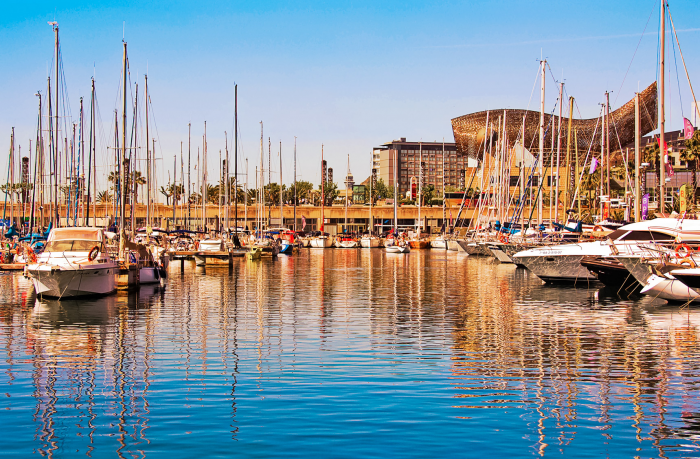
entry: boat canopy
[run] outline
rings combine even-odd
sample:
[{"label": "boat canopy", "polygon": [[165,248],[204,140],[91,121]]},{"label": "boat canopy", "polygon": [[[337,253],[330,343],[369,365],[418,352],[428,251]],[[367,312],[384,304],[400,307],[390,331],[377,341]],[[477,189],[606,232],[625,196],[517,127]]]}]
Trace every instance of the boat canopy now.
[{"label": "boat canopy", "polygon": [[52,230],[49,236],[48,241],[82,240],[93,241],[103,241],[102,230],[98,228],[84,227],[71,227],[69,228],[56,228]]},{"label": "boat canopy", "polygon": [[199,247],[200,251],[219,251],[223,249],[223,244],[221,239],[210,239],[208,240],[201,240],[199,243]]}]

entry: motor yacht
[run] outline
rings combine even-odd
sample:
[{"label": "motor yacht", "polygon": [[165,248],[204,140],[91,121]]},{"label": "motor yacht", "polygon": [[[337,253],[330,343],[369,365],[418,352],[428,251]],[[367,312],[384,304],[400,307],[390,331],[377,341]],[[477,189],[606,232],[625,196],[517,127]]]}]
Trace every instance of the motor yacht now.
[{"label": "motor yacht", "polygon": [[590,281],[595,280],[596,276],[580,263],[585,256],[593,256],[604,257],[622,255],[631,255],[639,251],[639,243],[669,244],[675,241],[700,241],[700,220],[683,220],[671,218],[660,218],[630,224],[623,226],[609,234],[606,239],[595,241],[543,246],[530,249],[514,254],[513,258],[515,262],[523,265],[545,282],[561,282]]},{"label": "motor yacht", "polygon": [[32,281],[37,295],[56,298],[68,298],[95,295],[105,295],[115,292],[117,287],[118,262],[107,252],[106,237],[102,229],[89,227],[72,227],[51,229],[44,251],[26,265],[25,274]]}]

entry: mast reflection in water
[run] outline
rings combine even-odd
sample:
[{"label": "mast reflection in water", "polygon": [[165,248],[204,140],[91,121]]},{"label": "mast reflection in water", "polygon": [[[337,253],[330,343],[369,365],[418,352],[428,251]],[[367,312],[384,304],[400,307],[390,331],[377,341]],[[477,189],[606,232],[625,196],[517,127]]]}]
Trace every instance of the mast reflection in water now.
[{"label": "mast reflection in water", "polygon": [[453,252],[416,250],[407,256],[376,250],[308,250],[294,256],[258,261],[236,260],[231,268],[203,268],[171,266],[167,288],[143,286],[138,293],[77,301],[37,301],[29,283],[17,274],[0,275],[0,325],[3,449],[5,455],[156,457],[166,458],[238,454],[266,456],[322,454],[345,457],[390,455],[401,456],[567,455],[698,456],[700,354],[697,341],[700,312],[642,298],[621,298],[604,290],[544,286],[526,271]]}]

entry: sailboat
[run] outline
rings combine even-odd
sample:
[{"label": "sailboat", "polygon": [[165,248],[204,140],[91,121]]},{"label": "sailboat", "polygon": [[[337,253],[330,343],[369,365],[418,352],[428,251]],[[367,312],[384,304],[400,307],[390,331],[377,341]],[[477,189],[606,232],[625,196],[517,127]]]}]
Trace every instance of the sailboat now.
[{"label": "sailboat", "polygon": [[[391,238],[387,238],[385,244],[385,251],[388,253],[410,253],[410,246],[398,233],[398,213],[397,209],[398,195],[398,187],[397,168],[395,165],[394,170],[394,223]],[[398,166],[398,154],[396,151],[396,156],[394,164]]]},{"label": "sailboat", "polygon": [[325,185],[326,179],[324,163],[324,155],[323,144],[322,147],[322,158],[321,165],[322,163],[321,186],[321,218],[320,235],[311,238],[309,242],[310,247],[315,248],[330,248],[333,241],[331,237],[324,232],[324,222],[325,200]]},{"label": "sailboat", "polygon": [[369,218],[368,233],[362,236],[360,240],[360,246],[363,248],[376,248],[380,247],[381,240],[374,235],[373,218],[372,212],[373,208],[373,194],[374,180],[376,176],[376,169],[372,168],[369,183],[370,181],[370,189],[369,198],[370,202],[369,209]]}]

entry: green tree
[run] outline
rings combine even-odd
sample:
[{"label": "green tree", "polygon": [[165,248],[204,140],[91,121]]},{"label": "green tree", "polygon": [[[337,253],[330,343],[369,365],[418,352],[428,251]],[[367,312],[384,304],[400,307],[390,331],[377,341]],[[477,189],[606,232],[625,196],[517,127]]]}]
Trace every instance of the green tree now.
[{"label": "green tree", "polygon": [[[313,183],[306,181],[297,181],[297,204],[306,200],[308,201],[310,198],[310,193],[313,189]],[[294,184],[292,184],[288,187],[284,186],[284,198],[285,202],[293,203],[294,199]]]},{"label": "green tree", "polygon": [[247,192],[247,204],[250,205],[257,203],[257,199],[258,191],[257,189],[248,189]]},{"label": "green tree", "polygon": [[[336,198],[338,197],[339,193],[337,185],[335,182],[326,182],[324,188],[325,199],[324,199],[326,207],[332,205]],[[321,190],[321,185],[319,185],[319,190]]]},{"label": "green tree", "polygon": [[280,185],[274,182],[265,185],[264,190],[264,194],[266,205],[272,205],[279,204],[280,196]]},{"label": "green tree", "polygon": [[421,188],[422,200],[422,205],[429,205],[431,202],[433,198],[435,193],[435,189],[434,185],[430,184],[426,185]]},{"label": "green tree", "polygon": [[393,197],[393,188],[389,187],[383,180],[381,177],[377,182],[375,187],[373,187],[374,202],[381,199],[388,199]]}]

